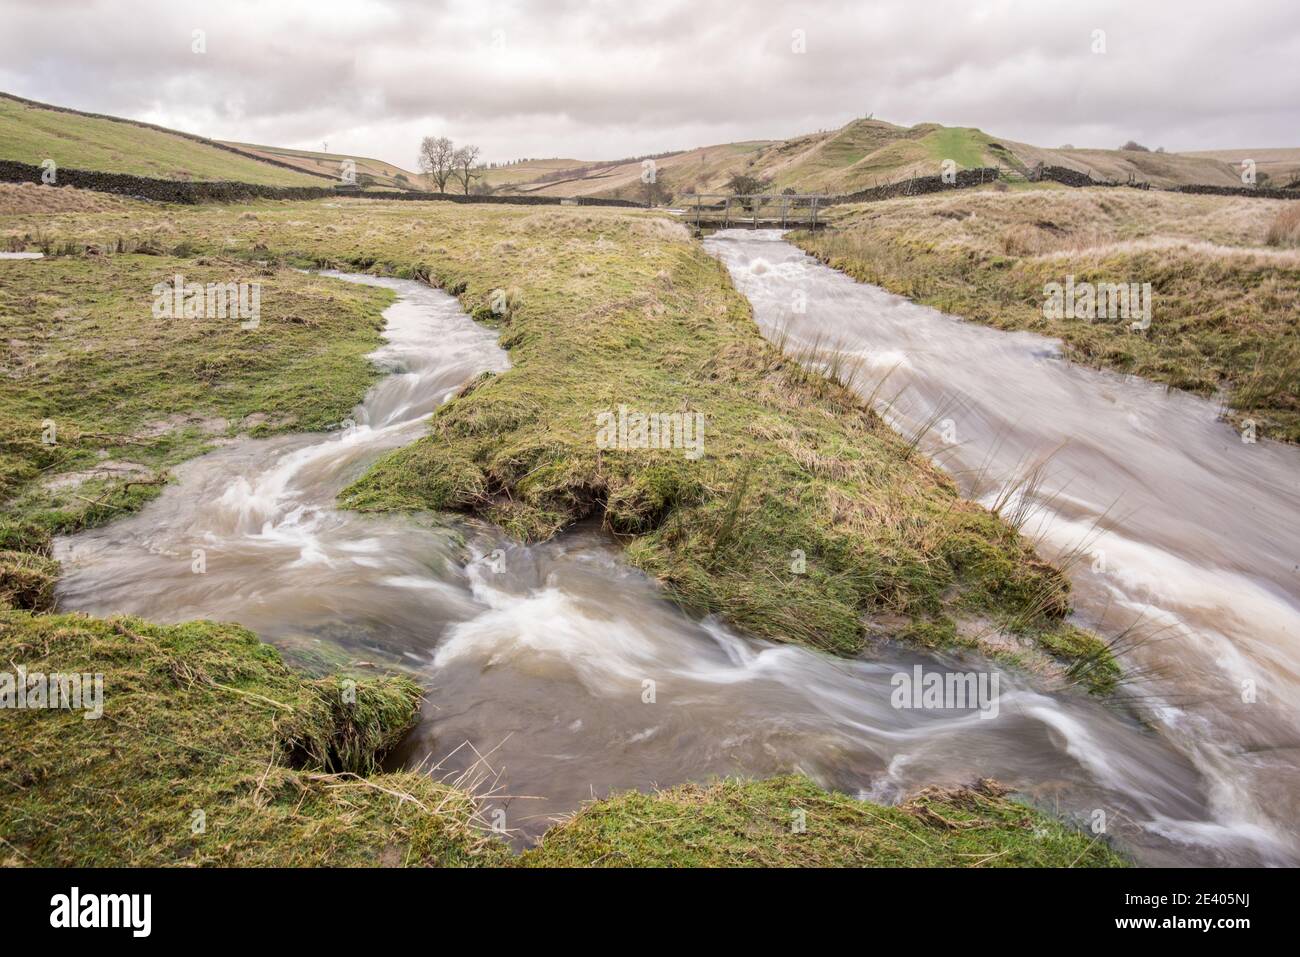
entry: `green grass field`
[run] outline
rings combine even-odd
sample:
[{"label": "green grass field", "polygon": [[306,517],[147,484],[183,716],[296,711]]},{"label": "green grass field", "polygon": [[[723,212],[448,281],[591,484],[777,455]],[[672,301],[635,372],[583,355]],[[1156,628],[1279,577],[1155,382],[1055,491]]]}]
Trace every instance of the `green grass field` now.
[{"label": "green grass field", "polygon": [[0,95],[0,158],[38,166],[50,158],[61,168],[122,173],[174,180],[229,180],[266,185],[295,186],[321,186],[324,180],[247,157],[185,137],[122,121],[41,108]]},{"label": "green grass field", "polygon": [[[364,355],[380,344],[381,311],[390,293],[221,257],[187,258],[169,255],[146,239],[131,243],[132,251],[93,257],[56,257],[32,262],[0,264],[0,334],[10,346],[0,390],[0,498],[7,502],[0,523],[0,550],[46,553],[50,535],[105,522],[157,494],[168,468],[232,433],[323,429],[345,417],[376,376]],[[171,282],[178,273],[189,282],[259,282],[264,320],[256,330],[243,330],[237,321],[154,318],[153,285]],[[72,486],[46,482],[54,476],[85,473],[87,480]],[[130,464],[130,468],[104,470],[103,462]],[[54,442],[42,441],[48,427],[53,427]]]}]

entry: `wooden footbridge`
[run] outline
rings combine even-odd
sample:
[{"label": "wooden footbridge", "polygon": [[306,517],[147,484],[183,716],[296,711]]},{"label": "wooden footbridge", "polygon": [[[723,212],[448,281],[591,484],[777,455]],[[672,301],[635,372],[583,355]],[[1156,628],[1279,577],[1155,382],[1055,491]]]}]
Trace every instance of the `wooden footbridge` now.
[{"label": "wooden footbridge", "polygon": [[819,220],[819,207],[828,197],[810,194],[694,194],[694,204],[683,209],[682,219],[699,228],[721,229],[726,228],[787,229],[797,228],[816,229],[823,225]]}]

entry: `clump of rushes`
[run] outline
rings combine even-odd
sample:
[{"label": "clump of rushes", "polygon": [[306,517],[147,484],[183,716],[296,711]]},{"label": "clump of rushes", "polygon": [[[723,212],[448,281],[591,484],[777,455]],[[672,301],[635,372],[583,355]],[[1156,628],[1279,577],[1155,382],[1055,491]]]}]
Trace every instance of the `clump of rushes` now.
[{"label": "clump of rushes", "polygon": [[970,788],[929,789],[899,807],[883,807],[823,791],[806,778],[789,776],[757,781],[726,780],[705,786],[689,784],[651,794],[625,793],[591,804],[572,819],[549,830],[538,847],[525,853],[520,862],[528,866],[789,867],[1114,867],[1126,864],[1106,843],[1057,823],[1008,798],[1004,790],[988,780]]},{"label": "clump of rushes", "polygon": [[[348,201],[337,209],[315,204],[258,203],[254,220],[243,206],[53,213],[42,224],[58,240],[133,242],[156,235],[172,246],[182,235],[198,252],[416,276],[456,292],[469,313],[498,325],[513,368],[474,383],[433,417],[429,437],[387,456],[342,496],[345,505],[364,510],[455,509],[474,511],[525,540],[543,540],[575,521],[595,515],[625,540],[629,559],[662,581],[672,597],[693,610],[718,613],[754,634],[852,655],[865,647],[867,618],[900,615],[927,622],[976,612],[1046,653],[1068,607],[1065,577],[1040,562],[1015,530],[961,496],[944,473],[911,451],[845,384],[810,373],[764,340],[723,268],[675,223],[649,215],[597,209],[569,210]],[[596,416],[623,406],[649,413],[704,415],[703,456],[692,460],[681,450],[600,448]],[[21,215],[0,225],[22,232],[32,224]]]},{"label": "clump of rushes", "polygon": [[[1005,195],[982,191],[836,207],[827,213],[836,228],[813,234],[793,234],[794,241],[808,252],[853,277],[961,317],[1003,329],[1029,330],[1063,340],[1070,359],[1139,376],[1209,397],[1225,391],[1234,421],[1253,419],[1260,435],[1281,441],[1300,442],[1300,253],[1293,248],[1300,233],[1300,204],[1250,198],[1189,195],[1096,188],[1035,190]],[[1150,329],[1135,333],[1125,319],[1050,319],[1043,316],[1044,284],[1063,281],[1070,274],[1079,282],[1151,282],[1155,304]]]},{"label": "clump of rushes", "polygon": [[420,690],[404,677],[365,678],[347,686],[338,678],[313,683],[286,668],[275,650],[239,627],[202,622],[163,627],[135,619],[0,612],[0,660],[35,673],[103,674],[103,716],[87,721],[82,710],[0,709],[0,863],[7,865],[147,866],[165,864],[252,866],[334,866],[380,864],[467,865],[507,861],[509,852],[477,824],[478,806],[469,795],[421,773],[372,774],[378,759],[415,720]]},{"label": "clump of rushes", "polygon": [[1272,246],[1289,247],[1300,247],[1300,203],[1289,203],[1280,210],[1269,226],[1266,238],[1267,243]]},{"label": "clump of rushes", "polygon": [[58,563],[42,554],[13,550],[0,550],[0,608],[11,607],[45,612],[53,607],[55,583],[58,575]]}]

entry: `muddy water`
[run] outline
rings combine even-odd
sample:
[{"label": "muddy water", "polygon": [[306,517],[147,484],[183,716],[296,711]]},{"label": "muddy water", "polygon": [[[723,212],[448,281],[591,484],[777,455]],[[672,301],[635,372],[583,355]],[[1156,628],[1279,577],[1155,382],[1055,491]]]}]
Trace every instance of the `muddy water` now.
[{"label": "muddy water", "polygon": [[709,239],[708,248],[723,260],[766,334],[786,340],[788,349],[831,352],[856,366],[858,391],[873,398],[892,425],[909,437],[924,431],[923,447],[949,469],[967,494],[991,504],[1040,463],[1039,478],[1007,497],[1004,513],[1026,516],[1025,530],[1049,559],[1070,561],[1079,619],[1110,636],[1124,633],[1125,663],[1141,677],[1128,689],[1166,741],[1198,769],[1216,823],[1164,822],[1157,826],[1178,841],[1246,842],[1295,862],[1300,784],[1300,449],[1262,440],[1250,443],[1220,419],[1217,404],[1144,381],[1069,364],[1059,358],[1058,343],[1032,334],[1002,332],[949,317],[832,271],[769,231],[732,230]]},{"label": "muddy water", "polygon": [[801,770],[828,786],[887,801],[926,784],[956,784],[991,774],[1085,826],[1098,808],[1106,811],[1110,832],[1147,862],[1271,861],[1284,852],[1266,831],[1242,831],[1213,805],[1214,782],[1185,751],[1123,713],[1079,697],[1048,694],[1002,671],[995,716],[987,709],[901,709],[891,706],[892,677],[915,668],[996,671],[977,658],[941,660],[893,650],[855,662],[753,640],[680,613],[596,529],[582,528],[542,546],[515,546],[490,527],[441,516],[382,518],[335,511],[333,497],[377,456],[424,433],[426,416],[473,373],[507,365],[492,336],[461,314],[454,299],[415,283],[362,277],[339,277],[396,289],[401,299],[387,311],[387,343],[373,358],[389,372],[352,416],[356,425],[333,433],[238,442],[185,464],[158,500],[122,522],[60,541],[62,607],[98,613],[129,612],[165,621],[204,617],[241,622],[306,664],[327,668],[343,662],[406,670],[431,689],[423,719],[395,759],[443,776],[470,771],[491,794],[489,812],[523,843],[584,800],[619,788],[664,786],[719,774],[765,774]]}]

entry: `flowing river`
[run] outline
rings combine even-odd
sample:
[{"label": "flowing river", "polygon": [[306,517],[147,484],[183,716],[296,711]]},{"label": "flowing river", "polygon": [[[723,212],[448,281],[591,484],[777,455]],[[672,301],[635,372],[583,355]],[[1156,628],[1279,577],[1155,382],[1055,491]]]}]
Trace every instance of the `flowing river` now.
[{"label": "flowing river", "polygon": [[926,433],[924,448],[951,472],[967,495],[1016,513],[1045,556],[1069,565],[1078,619],[1103,635],[1116,636],[1132,680],[1128,692],[1166,741],[1198,769],[1214,822],[1156,825],[1175,839],[1254,843],[1266,858],[1296,862],[1300,776],[1300,449],[1263,440],[1251,442],[1222,421],[1215,403],[1142,380],[1062,362],[1056,341],[1027,333],[1008,333],[953,318],[833,271],[769,231],[729,230],[705,243],[724,262],[767,336],[858,364],[857,386],[905,436]]},{"label": "flowing river", "polygon": [[[824,785],[883,802],[923,787],[995,776],[1038,804],[1086,827],[1104,810],[1109,834],[1145,863],[1282,863],[1296,860],[1293,806],[1283,801],[1282,717],[1230,732],[1216,724],[1217,710],[1161,701],[1150,722],[1077,694],[1049,694],[1025,677],[1002,671],[996,711],[893,708],[892,676],[914,670],[999,670],[974,656],[944,659],[886,646],[859,660],[834,659],[802,648],[761,642],[680,612],[595,528],[577,528],[544,545],[520,546],[482,523],[446,516],[369,516],[335,510],[334,496],[382,453],[423,435],[427,417],[473,374],[508,367],[493,333],[474,324],[449,296],[415,282],[336,274],[340,279],[394,289],[400,298],[386,311],[386,344],[371,357],[388,372],[338,432],[237,441],[180,466],[164,492],[135,516],[59,541],[61,609],[134,614],[165,622],[201,617],[240,622],[306,665],[404,670],[430,689],[424,715],[393,760],[440,775],[470,774],[488,794],[488,815],[524,843],[585,800],[621,788],[645,789],[718,775],[805,772]],[[711,240],[768,329],[780,322],[787,291],[802,283],[815,305],[803,319],[851,327],[865,350],[904,350],[894,339],[933,324],[934,358],[973,389],[984,379],[976,357],[951,345],[967,326],[847,281],[773,237],[744,233]],[[1208,610],[1222,593],[1235,597],[1216,619],[1255,617],[1267,596],[1274,622],[1294,622],[1284,576],[1270,584],[1256,569],[1195,562],[1196,554],[1163,549],[1126,525],[1128,552],[1115,545],[1116,575],[1152,593],[1165,584]],[[978,330],[1007,341],[1005,360],[976,392],[1020,415],[1048,418],[1061,390],[1071,395],[1143,388],[1052,362],[1042,374],[1049,343]],[[1180,466],[1143,492],[1182,509],[1170,534],[1235,537],[1270,526],[1266,515],[1216,534],[1198,526],[1193,504],[1192,470]],[[1216,631],[1213,638],[1254,664],[1290,647],[1261,627],[1240,647]],[[1291,463],[1294,496],[1294,451],[1256,446],[1245,469],[1256,489],[1263,462]],[[1155,471],[1169,468],[1161,422],[1174,411],[1153,412],[1147,454]],[[1259,675],[1264,713],[1276,712],[1277,675]],[[1274,559],[1283,553],[1286,514],[1273,516]],[[1202,654],[1198,640],[1164,653],[1176,662]],[[1155,409],[1183,402],[1148,388]],[[1087,513],[1081,504],[1058,521],[1084,523]],[[1149,472],[1130,462],[1124,473],[1136,484]],[[1039,377],[1043,391],[1027,402],[1024,394]],[[1086,474],[1108,482],[1099,461]],[[1056,422],[1066,433],[1078,410]],[[930,359],[908,354],[915,370]],[[1083,615],[1095,604],[1085,587]],[[1275,751],[1245,746],[1277,741]]]}]

